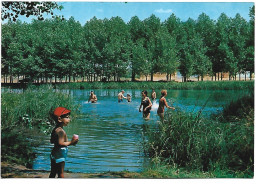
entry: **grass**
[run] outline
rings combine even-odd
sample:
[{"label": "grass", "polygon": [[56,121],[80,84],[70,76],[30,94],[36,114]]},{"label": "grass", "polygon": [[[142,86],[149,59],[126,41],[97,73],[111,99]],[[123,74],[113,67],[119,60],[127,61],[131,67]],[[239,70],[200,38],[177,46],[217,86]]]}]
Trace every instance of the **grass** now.
[{"label": "grass", "polygon": [[31,168],[33,160],[35,156],[33,149],[33,147],[39,145],[41,141],[39,134],[48,134],[51,130],[53,128],[54,124],[50,116],[50,112],[52,112],[56,107],[61,106],[67,107],[67,108],[72,110],[72,112],[77,109],[69,95],[58,92],[54,92],[51,86],[45,86],[37,88],[30,87],[22,93],[17,93],[3,92],[1,96],[1,155],[2,161],[10,161],[10,162],[24,165]]},{"label": "grass", "polygon": [[55,88],[60,89],[154,89],[166,89],[187,90],[253,90],[254,88],[254,81],[204,81],[180,83],[171,81],[173,82],[88,82],[68,83],[54,84]]},{"label": "grass", "polygon": [[[210,173],[215,177],[253,177],[254,165],[254,106],[252,102],[254,101],[254,95],[243,97],[243,98],[226,107],[223,114],[219,115],[219,118],[211,119],[202,118],[199,114],[186,113],[179,111],[168,111],[165,121],[159,123],[158,127],[148,128],[144,134],[144,148],[146,153],[152,160],[152,162],[158,165],[165,165],[176,166],[179,168],[186,168],[189,172],[194,171]],[[234,119],[234,114],[228,115],[227,113],[232,112],[231,108],[237,112]],[[241,110],[237,110],[246,108],[247,108],[243,115],[240,115]],[[229,121],[231,116],[233,121]]]}]

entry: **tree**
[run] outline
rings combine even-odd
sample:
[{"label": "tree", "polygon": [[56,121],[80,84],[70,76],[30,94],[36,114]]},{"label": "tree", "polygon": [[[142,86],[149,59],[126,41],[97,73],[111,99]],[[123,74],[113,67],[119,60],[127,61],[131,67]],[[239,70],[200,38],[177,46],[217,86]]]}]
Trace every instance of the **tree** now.
[{"label": "tree", "polygon": [[131,36],[132,44],[134,44],[130,48],[132,55],[131,53],[130,58],[132,73],[132,81],[135,81],[135,75],[141,73],[140,68],[142,65],[143,64],[142,61],[146,61],[147,60],[145,54],[144,53],[146,52],[144,46],[145,42],[144,41],[145,35],[144,24],[137,16],[133,16],[135,17],[132,17],[128,24],[129,30],[129,32]]},{"label": "tree", "polygon": [[[216,58],[215,62],[213,64],[213,71],[217,73],[220,72],[228,72],[229,68],[228,70],[227,64],[230,61],[232,61],[232,54],[230,50],[228,45],[229,41],[229,35],[231,27],[231,21],[227,15],[223,13],[222,13],[218,19],[216,25],[216,47],[215,45],[216,52],[215,56]],[[221,81],[222,79],[222,74],[221,76]],[[219,81],[219,77],[218,75],[218,79]],[[228,58],[229,55],[229,60]]]},{"label": "tree", "polygon": [[231,19],[231,30],[229,40],[230,38],[229,45],[234,54],[235,59],[235,63],[236,67],[233,69],[232,73],[234,73],[236,79],[236,74],[238,71],[239,75],[239,81],[240,79],[240,74],[243,73],[246,75],[246,54],[247,50],[246,45],[246,39],[247,39],[246,35],[248,31],[247,23],[245,19],[244,19],[238,14],[236,14],[235,18]]},{"label": "tree", "polygon": [[[206,49],[203,51],[212,64],[212,71],[215,76],[215,80],[216,78],[216,73],[220,71],[217,70],[218,66],[217,67],[218,63],[216,60],[215,53],[216,55],[216,28],[215,23],[209,16],[204,13],[200,14],[196,22],[196,26],[195,27],[197,32],[199,36],[202,40],[201,40]],[[206,59],[207,60],[203,55],[201,55],[203,59],[202,60]],[[210,73],[210,72],[211,71],[207,72]]]},{"label": "tree", "polygon": [[247,27],[248,27],[248,32],[246,36],[247,37],[246,42],[246,56],[245,65],[246,71],[250,71],[250,81],[252,77],[252,73],[254,73],[254,59],[255,41],[255,6],[254,6],[250,8],[249,17],[250,15],[250,20]]},{"label": "tree", "polygon": [[154,15],[152,15],[143,21],[146,35],[145,36],[145,42],[144,46],[146,49],[148,53],[148,62],[150,63],[151,67],[150,76],[151,74],[151,81],[153,81],[153,74],[157,72],[158,70],[158,56],[156,53],[156,37],[158,36],[158,32],[161,26],[160,19]]},{"label": "tree", "polygon": [[3,1],[2,4],[1,16],[2,20],[6,20],[6,19],[14,21],[16,21],[20,15],[24,15],[27,17],[31,16],[35,16],[39,19],[37,20],[44,20],[43,15],[45,13],[49,14],[50,13],[54,19],[53,12],[54,9],[59,9],[59,10],[63,9],[63,6],[59,5],[55,2],[23,2],[15,1],[17,2],[7,1]]},{"label": "tree", "polygon": [[181,75],[183,76],[184,82],[186,82],[189,77],[193,75],[194,71],[194,57],[192,53],[191,52],[191,46],[190,42],[191,42],[193,38],[196,33],[195,28],[195,21],[192,19],[190,17],[187,21],[182,23],[181,26],[182,37],[180,39],[180,45],[181,45],[179,53],[180,53],[180,65],[179,67]]},{"label": "tree", "polygon": [[158,32],[158,37],[155,38],[159,39],[156,41],[156,50],[158,57],[158,70],[162,73],[166,73],[166,79],[168,81],[170,75],[176,73],[177,69],[177,68],[179,65],[179,59],[177,55],[178,52],[177,49],[176,39],[170,35],[166,27],[162,26],[162,27]]}]

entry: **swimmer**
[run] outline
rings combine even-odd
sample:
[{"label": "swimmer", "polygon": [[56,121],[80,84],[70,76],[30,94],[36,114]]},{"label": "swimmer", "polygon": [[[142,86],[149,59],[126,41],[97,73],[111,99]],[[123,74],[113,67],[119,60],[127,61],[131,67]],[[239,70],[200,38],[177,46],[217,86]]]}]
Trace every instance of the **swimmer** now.
[{"label": "swimmer", "polygon": [[123,95],[125,92],[123,89],[118,95],[118,103],[123,102],[123,98],[126,99],[128,98]]},{"label": "swimmer", "polygon": [[152,90],[151,99],[154,101],[156,98],[156,93],[154,89]]},{"label": "swimmer", "polygon": [[168,106],[167,102],[165,97],[167,96],[167,90],[163,90],[162,89],[161,94],[162,95],[159,101],[159,106],[157,112],[157,113],[162,121],[164,120],[164,107],[166,106],[167,108],[175,110],[175,108],[173,107]]},{"label": "swimmer", "polygon": [[91,101],[91,103],[96,103],[97,102],[97,98],[93,91],[91,91],[90,98],[89,96],[88,102]]},{"label": "swimmer", "polygon": [[152,105],[151,101],[150,100],[148,96],[147,98],[147,91],[145,90],[143,91],[142,92],[142,97],[141,104],[139,108],[139,112],[141,112],[141,108],[143,105],[143,119],[144,117],[147,121],[150,117],[150,113]]}]

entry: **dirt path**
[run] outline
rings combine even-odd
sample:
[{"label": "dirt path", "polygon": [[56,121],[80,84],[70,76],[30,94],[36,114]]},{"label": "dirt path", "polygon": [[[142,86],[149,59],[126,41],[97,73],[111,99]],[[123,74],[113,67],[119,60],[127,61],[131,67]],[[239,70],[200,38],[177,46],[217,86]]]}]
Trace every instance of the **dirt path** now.
[{"label": "dirt path", "polygon": [[[35,170],[29,169],[23,166],[1,162],[1,177],[4,178],[48,178],[49,176],[49,171]],[[141,175],[139,173],[125,172],[117,172],[97,173],[90,173],[92,174],[84,173],[68,173],[69,172],[65,173],[65,175],[66,178],[140,178]]]}]

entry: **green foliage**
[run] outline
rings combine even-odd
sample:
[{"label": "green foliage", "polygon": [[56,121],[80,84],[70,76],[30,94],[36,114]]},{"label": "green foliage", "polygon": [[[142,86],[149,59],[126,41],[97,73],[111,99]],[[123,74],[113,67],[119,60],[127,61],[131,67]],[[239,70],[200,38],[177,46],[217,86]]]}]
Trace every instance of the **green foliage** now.
[{"label": "green foliage", "polygon": [[[68,94],[64,94],[58,91],[56,93],[51,86],[43,86],[38,88],[33,86],[31,86],[23,92],[18,94],[5,92],[1,94],[1,113],[2,117],[1,126],[2,130],[6,129],[10,130],[14,127],[20,126],[24,126],[29,129],[31,124],[33,128],[44,129],[44,132],[47,133],[51,127],[51,117],[49,117],[50,111],[59,106],[64,106],[70,109],[76,109],[76,107],[73,103],[72,99],[70,98]],[[25,120],[29,118],[31,123]]]},{"label": "green foliage", "polygon": [[206,81],[190,82],[186,83],[170,82],[152,82],[148,81],[150,82],[89,82],[73,83],[55,84],[54,87],[58,89],[166,89],[187,90],[254,90],[254,81]]},{"label": "green foliage", "polygon": [[50,13],[54,18],[53,14],[53,10],[55,9],[59,9],[60,11],[63,7],[58,5],[56,2],[9,2],[11,1],[5,2],[1,2],[2,4],[1,16],[2,20],[8,19],[11,20],[16,21],[19,15],[24,15],[27,17],[31,16],[35,16],[39,19],[37,20],[44,20],[43,15],[45,13]]},{"label": "green foliage", "polygon": [[[118,81],[132,73],[132,81],[135,81],[135,77],[139,75],[151,76],[151,81],[153,81],[153,74],[158,73],[166,73],[166,80],[169,80],[169,76],[179,70],[185,81],[194,75],[198,76],[202,81],[204,76],[209,75],[213,76],[220,72],[229,72],[231,77],[235,77],[237,73],[243,73],[250,72],[250,79],[254,69],[254,8],[250,9],[250,22],[246,22],[238,13],[235,18],[231,18],[224,14],[221,14],[217,21],[213,21],[204,13],[199,16],[197,20],[189,19],[183,22],[173,14],[165,21],[161,22],[159,18],[153,15],[141,21],[137,16],[132,17],[130,21],[126,23],[119,17],[113,17],[109,19],[98,19],[94,17],[88,21],[83,26],[72,17],[63,21],[59,18],[50,19],[42,21],[34,20],[30,24],[19,21],[14,23],[10,21],[2,26],[2,75],[9,76],[12,83],[12,76],[22,76],[36,82],[47,82],[48,79],[57,82],[59,79],[68,82],[80,77],[84,81]],[[48,2],[56,7],[55,3]]]},{"label": "green foliage", "polygon": [[[229,122],[225,119],[220,121],[221,118],[215,120],[201,117],[200,114],[185,113],[178,110],[174,111],[167,111],[165,121],[159,123],[157,127],[153,127],[147,128],[144,132],[144,137],[145,141],[144,148],[147,154],[151,157],[153,162],[157,164],[168,164],[174,166],[187,168],[187,170],[194,170],[210,172],[220,177],[224,177],[220,172],[229,171],[234,174],[225,177],[238,177],[237,173],[244,173],[243,177],[252,177],[254,168],[254,106],[252,102],[254,98],[251,96],[238,100],[236,107],[230,105],[227,109],[233,109],[235,107],[237,113],[243,112],[242,116],[237,114],[236,115],[237,119],[233,122]],[[225,118],[227,115],[227,111],[222,114]],[[248,111],[243,111],[245,107],[247,107]]]},{"label": "green foliage", "polygon": [[2,161],[8,161],[12,163],[22,164],[28,167],[32,167],[33,159],[35,158],[35,154],[33,148],[35,146],[37,146],[43,141],[39,139],[39,135],[44,134],[49,134],[53,127],[54,123],[50,115],[50,114],[56,107],[61,106],[67,107],[67,108],[72,110],[72,113],[77,110],[78,107],[74,104],[72,100],[68,94],[60,92],[59,90],[54,91],[54,89],[49,86],[45,86],[37,88],[32,86],[20,93],[1,92],[1,149]]}]

